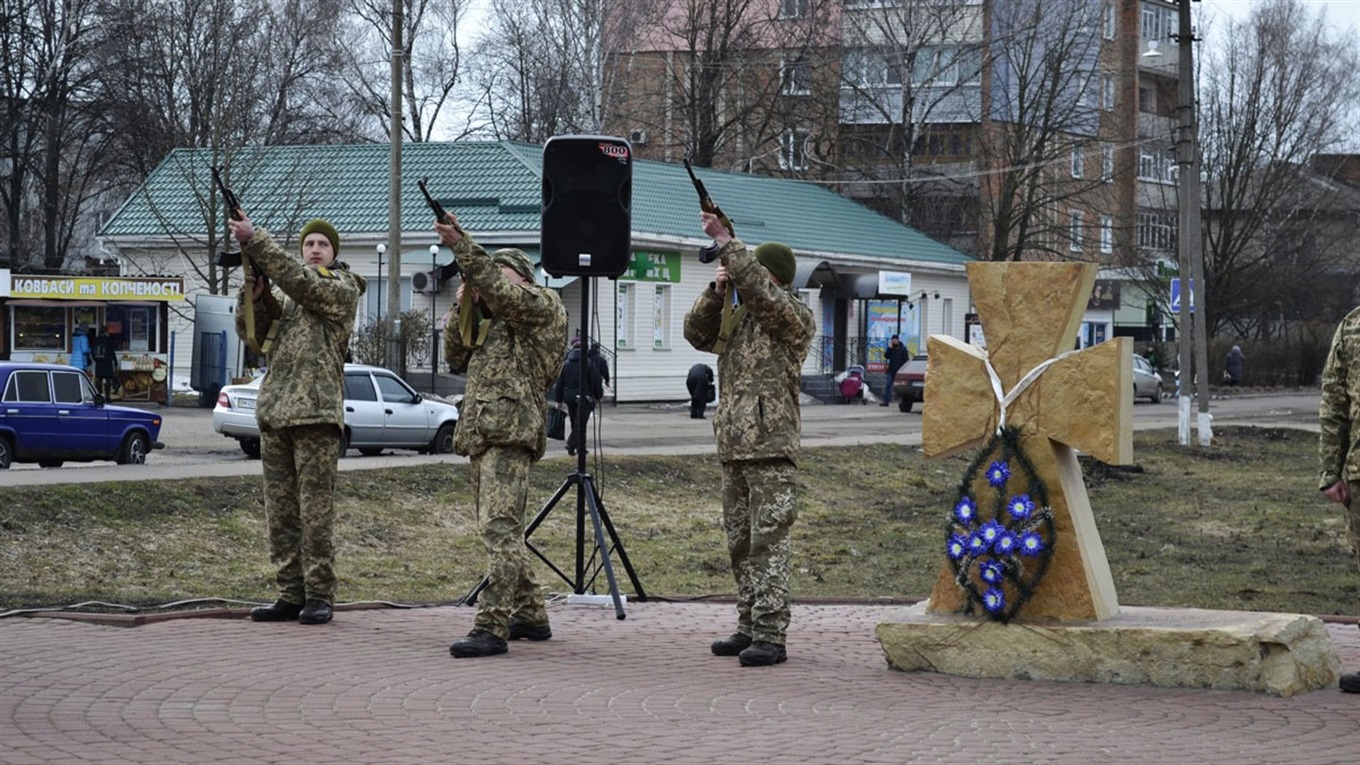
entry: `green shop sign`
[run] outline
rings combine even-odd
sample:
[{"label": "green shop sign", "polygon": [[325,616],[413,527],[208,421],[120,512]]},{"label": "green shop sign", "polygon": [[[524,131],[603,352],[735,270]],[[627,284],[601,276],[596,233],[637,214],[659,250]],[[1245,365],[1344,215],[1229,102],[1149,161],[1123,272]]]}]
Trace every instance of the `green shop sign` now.
[{"label": "green shop sign", "polygon": [[623,280],[678,283],[681,281],[681,255],[677,252],[664,252],[635,250],[633,254],[627,269],[619,278]]}]

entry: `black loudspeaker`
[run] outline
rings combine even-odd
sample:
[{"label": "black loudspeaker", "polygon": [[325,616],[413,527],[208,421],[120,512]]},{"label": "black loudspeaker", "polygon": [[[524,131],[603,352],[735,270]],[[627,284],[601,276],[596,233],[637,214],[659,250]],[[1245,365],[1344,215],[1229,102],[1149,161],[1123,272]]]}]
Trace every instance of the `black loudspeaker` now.
[{"label": "black loudspeaker", "polygon": [[544,145],[543,154],[541,234],[541,260],[544,270],[555,277],[567,275],[617,277],[626,271],[631,258],[631,232],[630,219],[632,168],[632,146],[622,137],[572,135],[551,137]]}]

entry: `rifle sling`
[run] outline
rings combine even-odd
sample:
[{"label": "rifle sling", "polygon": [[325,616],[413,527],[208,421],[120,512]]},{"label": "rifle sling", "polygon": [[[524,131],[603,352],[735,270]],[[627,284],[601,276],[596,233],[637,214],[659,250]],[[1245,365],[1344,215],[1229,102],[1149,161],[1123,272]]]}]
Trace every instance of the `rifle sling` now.
[{"label": "rifle sling", "polygon": [[714,354],[721,354],[733,333],[748,311],[745,304],[740,302],[734,287],[731,300],[725,301],[721,316],[719,334],[712,349]]},{"label": "rifle sling", "polygon": [[[255,309],[253,289],[247,289],[245,293],[245,315],[244,320],[246,333],[245,342],[249,350],[256,355],[265,355],[265,350],[261,347],[256,335]],[[253,273],[251,260],[242,247],[241,256],[241,266],[243,275]]]},{"label": "rifle sling", "polygon": [[459,303],[458,325],[463,346],[468,349],[480,348],[484,344],[489,328],[489,322],[482,321],[481,310],[474,305],[470,295],[464,295],[464,299]]}]

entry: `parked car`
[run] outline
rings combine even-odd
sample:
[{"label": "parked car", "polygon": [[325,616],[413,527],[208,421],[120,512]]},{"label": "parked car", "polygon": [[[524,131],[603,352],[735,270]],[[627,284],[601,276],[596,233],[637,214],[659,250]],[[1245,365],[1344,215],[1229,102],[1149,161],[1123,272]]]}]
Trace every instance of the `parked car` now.
[{"label": "parked car", "polygon": [[1134,397],[1136,399],[1147,397],[1152,403],[1160,403],[1163,396],[1163,383],[1160,375],[1151,364],[1144,357],[1134,354],[1133,359]]},{"label": "parked car", "polygon": [[[354,364],[345,364],[344,434],[340,450],[341,457],[352,447],[367,456],[377,455],[387,448],[411,449],[424,453],[452,453],[454,433],[459,416],[456,404],[424,396],[416,391],[396,374],[384,368]],[[243,452],[252,460],[260,457],[260,436],[255,414],[262,376],[243,384],[222,387],[213,414],[213,429],[222,435],[237,439]]]},{"label": "parked car", "polygon": [[144,464],[150,451],[164,447],[158,440],[162,419],[159,414],[131,407],[108,405],[83,372],[68,366],[42,363],[0,362],[0,469],[6,469],[13,463],[36,463],[43,467],[59,467],[66,461],[114,460],[120,464]]},{"label": "parked car", "polygon": [[900,412],[912,412],[913,403],[924,401],[924,389],[927,361],[927,355],[917,355],[901,367],[895,375],[893,381],[893,396],[898,402]]}]

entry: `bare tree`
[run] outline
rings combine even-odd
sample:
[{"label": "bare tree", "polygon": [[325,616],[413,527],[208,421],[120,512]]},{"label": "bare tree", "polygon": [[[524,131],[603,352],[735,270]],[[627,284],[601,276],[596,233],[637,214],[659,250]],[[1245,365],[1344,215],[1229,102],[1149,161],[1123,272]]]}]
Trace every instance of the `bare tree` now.
[{"label": "bare tree", "polygon": [[981,112],[984,43],[983,6],[950,0],[923,0],[911,3],[847,5],[844,12],[840,113],[840,149],[835,158],[842,191],[870,204],[884,213],[945,240],[975,216],[978,189],[971,154],[976,122]]},{"label": "bare tree", "polygon": [[1338,209],[1341,190],[1310,170],[1314,156],[1341,148],[1356,129],[1352,113],[1338,107],[1360,101],[1360,57],[1352,40],[1344,40],[1326,24],[1325,11],[1314,13],[1301,0],[1264,0],[1245,21],[1231,22],[1212,38],[1220,42],[1203,57],[1200,101],[1206,222],[1205,273],[1206,320],[1210,337],[1228,327],[1241,336],[1268,336],[1282,319],[1334,318],[1354,301],[1350,287],[1358,266],[1353,255],[1356,209]]},{"label": "bare tree", "polygon": [[[404,139],[414,142],[429,141],[440,130],[445,111],[461,82],[463,63],[458,31],[470,0],[401,0],[403,21],[401,71],[405,110],[402,121]],[[392,0],[345,0],[353,17],[347,32],[347,74],[345,80],[351,94],[361,105],[375,134],[387,136],[391,129],[391,82],[390,53],[392,45]]]},{"label": "bare tree", "polygon": [[1097,102],[1102,4],[1083,0],[1015,0],[994,7],[989,48],[990,97],[985,100],[977,149],[989,165],[981,168],[982,256],[995,261],[1072,257],[1087,244],[1090,211],[1106,206],[1104,178],[1085,167],[1085,158],[1097,148],[1100,117]]}]

